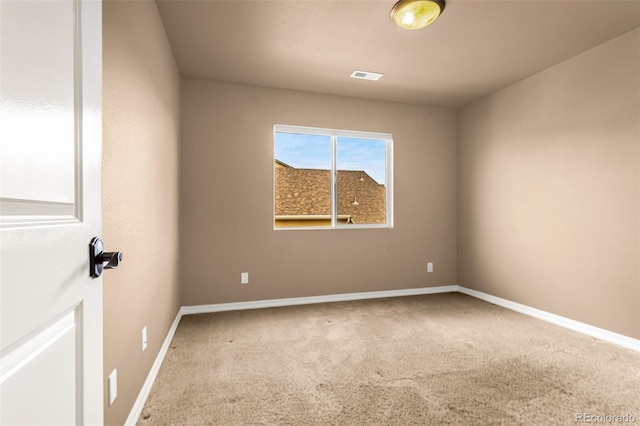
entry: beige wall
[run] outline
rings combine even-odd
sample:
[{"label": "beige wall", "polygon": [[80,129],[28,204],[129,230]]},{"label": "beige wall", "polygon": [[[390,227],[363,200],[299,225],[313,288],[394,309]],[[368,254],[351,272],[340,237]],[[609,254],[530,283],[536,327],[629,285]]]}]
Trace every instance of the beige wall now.
[{"label": "beige wall", "polygon": [[[106,378],[114,368],[118,368],[118,397],[112,406],[105,405],[105,425],[122,425],[127,417],[174,318],[179,308],[179,291],[177,287],[178,155],[180,84],[179,75],[154,2],[145,1],[117,2],[106,1],[104,5],[103,121],[103,236],[108,249],[122,251],[125,259],[118,270],[105,272],[104,278],[104,367],[106,400]],[[141,352],[141,328],[148,326],[149,346],[145,352]]]},{"label": "beige wall", "polygon": [[[433,108],[183,79],[182,86],[180,275],[183,305],[193,305],[456,284],[456,110]],[[386,132],[394,134],[395,229],[343,230],[273,230],[273,124],[282,124]],[[240,285],[240,272],[249,272],[250,284]],[[435,262],[435,273],[426,273],[427,261]]]},{"label": "beige wall", "polygon": [[636,338],[640,338],[640,213],[639,205],[640,146],[640,30],[635,30],[461,109],[459,113],[458,283],[462,285]]}]

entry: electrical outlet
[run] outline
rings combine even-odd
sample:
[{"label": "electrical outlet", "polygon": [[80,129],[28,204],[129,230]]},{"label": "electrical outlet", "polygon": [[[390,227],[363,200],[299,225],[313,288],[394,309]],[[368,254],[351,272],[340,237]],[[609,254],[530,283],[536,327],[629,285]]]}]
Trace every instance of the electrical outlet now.
[{"label": "electrical outlet", "polygon": [[242,273],[241,274],[241,284],[248,284],[249,280],[249,274],[248,272],[244,272]]},{"label": "electrical outlet", "polygon": [[141,334],[142,342],[142,351],[146,350],[148,342],[147,335],[147,327],[145,326],[142,330]]},{"label": "electrical outlet", "polygon": [[433,273],[433,263],[431,262],[430,261],[427,265],[427,272],[431,273],[432,271]]},{"label": "electrical outlet", "polygon": [[117,369],[114,369],[108,378],[108,393],[109,405],[112,405],[115,400],[117,396]]}]

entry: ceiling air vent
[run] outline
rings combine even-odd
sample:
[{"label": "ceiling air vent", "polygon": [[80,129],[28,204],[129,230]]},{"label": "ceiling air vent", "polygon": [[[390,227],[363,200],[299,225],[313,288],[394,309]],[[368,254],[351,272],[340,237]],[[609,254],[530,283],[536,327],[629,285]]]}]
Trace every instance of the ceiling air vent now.
[{"label": "ceiling air vent", "polygon": [[362,79],[374,81],[380,80],[379,79],[384,75],[380,73],[361,71],[356,70],[351,74],[351,78]]}]

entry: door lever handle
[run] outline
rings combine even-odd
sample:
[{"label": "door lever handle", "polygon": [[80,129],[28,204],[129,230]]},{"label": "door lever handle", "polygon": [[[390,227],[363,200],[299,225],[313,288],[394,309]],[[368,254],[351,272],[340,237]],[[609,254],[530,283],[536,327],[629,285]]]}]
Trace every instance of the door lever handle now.
[{"label": "door lever handle", "polygon": [[116,269],[119,265],[123,258],[122,252],[108,252],[100,254],[100,260],[103,264],[103,269]]},{"label": "door lever handle", "polygon": [[90,275],[93,279],[101,276],[103,269],[117,269],[123,258],[122,252],[104,252],[104,241],[97,237],[94,237],[89,244],[90,254]]}]

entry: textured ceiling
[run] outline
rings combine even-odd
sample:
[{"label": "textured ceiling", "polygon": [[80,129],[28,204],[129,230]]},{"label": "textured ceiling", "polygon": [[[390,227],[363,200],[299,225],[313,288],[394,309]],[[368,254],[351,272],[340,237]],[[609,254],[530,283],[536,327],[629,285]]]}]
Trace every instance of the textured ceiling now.
[{"label": "textured ceiling", "polygon": [[[457,107],[514,83],[640,26],[640,1],[636,0],[510,0],[506,1],[470,0],[448,0],[444,14],[433,24],[421,30],[409,31],[396,27],[388,16],[395,1],[324,1],[276,1],[227,1],[157,0],[158,7],[181,74],[185,77],[426,105]],[[384,77],[378,82],[350,79],[349,75],[356,69],[384,73]]]}]

